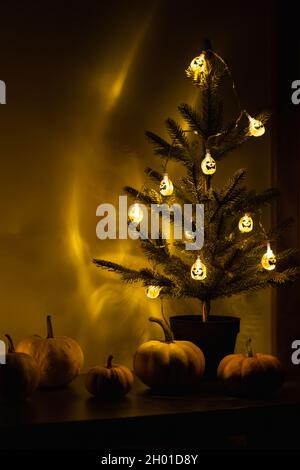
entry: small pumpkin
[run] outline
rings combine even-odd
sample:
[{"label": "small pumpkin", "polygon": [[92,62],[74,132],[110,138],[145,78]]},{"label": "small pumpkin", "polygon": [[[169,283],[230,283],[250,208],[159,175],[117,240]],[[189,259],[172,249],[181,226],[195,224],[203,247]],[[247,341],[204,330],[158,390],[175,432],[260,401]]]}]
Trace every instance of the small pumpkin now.
[{"label": "small pumpkin", "polygon": [[65,336],[54,337],[51,316],[47,315],[47,337],[43,338],[38,335],[33,335],[22,340],[17,346],[17,351],[29,354],[35,359],[39,368],[41,379],[39,384],[43,387],[54,388],[64,386],[71,382],[78,374],[83,365],[84,359],[83,353],[79,345],[75,340]]},{"label": "small pumpkin", "polygon": [[9,335],[5,335],[8,342],[8,350],[5,363],[0,365],[0,399],[5,401],[8,400],[23,400],[30,396],[37,388],[39,383],[39,373],[37,365],[33,358],[27,354],[15,352],[13,341]]},{"label": "small pumpkin", "polygon": [[251,345],[251,338],[246,341],[246,354],[231,354],[222,359],[219,365],[217,373],[219,378],[230,393],[239,396],[247,396],[251,397],[269,395],[278,390],[284,381],[284,375],[283,368],[279,360],[275,357],[271,355],[259,353],[254,354]]},{"label": "small pumpkin", "polygon": [[134,378],[132,372],[125,366],[117,364],[112,365],[113,356],[111,354],[108,358],[106,367],[102,366],[96,366],[89,370],[86,376],[85,385],[88,392],[97,397],[110,398],[119,398],[127,394],[132,388]]},{"label": "small pumpkin", "polygon": [[189,388],[199,383],[205,369],[205,359],[201,349],[191,342],[187,341],[174,341],[171,330],[165,322],[158,318],[150,317],[149,321],[157,323],[162,327],[165,337],[165,341],[152,340],[141,345],[137,350],[134,357],[134,369],[135,373],[140,380],[151,388],[172,390],[173,389]]}]

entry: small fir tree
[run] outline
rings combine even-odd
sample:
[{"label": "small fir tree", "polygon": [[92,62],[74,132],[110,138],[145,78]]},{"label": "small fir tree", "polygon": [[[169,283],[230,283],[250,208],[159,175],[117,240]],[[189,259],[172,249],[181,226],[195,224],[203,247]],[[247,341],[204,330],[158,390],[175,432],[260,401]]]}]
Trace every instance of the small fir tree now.
[{"label": "small fir tree", "polygon": [[[211,302],[215,299],[245,293],[294,281],[299,275],[300,269],[295,260],[297,250],[289,249],[273,254],[272,249],[281,234],[293,221],[288,218],[266,233],[261,220],[263,207],[273,202],[279,192],[273,188],[258,192],[245,187],[245,169],[238,169],[221,189],[212,185],[216,167],[221,168],[221,161],[250,138],[263,135],[268,114],[263,112],[254,118],[241,108],[231,73],[223,59],[210,49],[206,49],[192,61],[186,73],[200,92],[199,109],[183,103],[177,108],[186,125],[182,126],[172,119],[165,120],[170,142],[151,132],[146,132],[146,136],[153,145],[155,153],[163,159],[165,169],[170,159],[184,166],[186,174],[173,184],[166,175],[147,167],[145,171],[155,187],[145,185],[141,191],[128,186],[124,188],[125,193],[133,199],[135,206],[131,218],[139,228],[139,202],[149,207],[153,204],[203,204],[205,209],[204,226],[205,240],[202,249],[198,252],[185,250],[184,241],[165,240],[161,231],[157,239],[140,239],[142,250],[154,267],[135,270],[103,259],[94,259],[94,263],[99,267],[118,273],[125,282],[142,282],[147,289],[148,296],[154,298],[160,294],[177,298],[189,297],[199,299],[202,305],[202,319],[208,321]],[[223,112],[222,85],[226,78],[231,81],[239,109],[236,119],[228,125],[224,125]]]}]

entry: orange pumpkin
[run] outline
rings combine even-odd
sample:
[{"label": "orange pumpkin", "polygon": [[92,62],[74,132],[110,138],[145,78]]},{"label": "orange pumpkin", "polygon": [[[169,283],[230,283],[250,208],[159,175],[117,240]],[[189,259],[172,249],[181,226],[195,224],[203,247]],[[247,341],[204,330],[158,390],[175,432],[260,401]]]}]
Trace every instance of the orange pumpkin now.
[{"label": "orange pumpkin", "polygon": [[217,373],[219,378],[230,393],[234,395],[243,396],[260,396],[272,394],[283,384],[284,378],[283,368],[279,360],[275,356],[259,353],[253,354],[250,338],[246,344],[246,354],[231,354],[222,359],[219,365]]},{"label": "orange pumpkin", "polygon": [[24,339],[17,345],[17,351],[29,354],[35,359],[39,367],[41,379],[39,384],[43,387],[47,387],[52,388],[64,386],[73,380],[78,374],[83,365],[84,359],[83,353],[78,343],[74,340],[65,336],[54,337],[51,318],[48,314],[47,319],[47,337],[43,338],[37,335],[32,336]]},{"label": "orange pumpkin", "polygon": [[0,400],[21,400],[25,399],[35,391],[39,383],[39,373],[37,365],[33,358],[27,354],[14,352],[15,350],[12,339],[9,335],[5,335],[8,342],[8,352],[6,355],[6,363],[0,365]]},{"label": "orange pumpkin", "polygon": [[165,341],[152,340],[141,345],[137,350],[134,357],[134,370],[138,378],[147,385],[152,388],[173,390],[172,389],[188,388],[199,383],[205,369],[205,359],[201,350],[194,344],[188,341],[173,341],[172,332],[165,322],[157,318],[150,317],[149,320],[158,324],[164,329]]},{"label": "orange pumpkin", "polygon": [[127,367],[116,364],[112,365],[113,356],[111,354],[108,358],[106,367],[100,366],[96,366],[89,370],[86,376],[85,385],[88,392],[97,397],[110,398],[118,398],[124,396],[131,390],[133,383],[133,374]]}]

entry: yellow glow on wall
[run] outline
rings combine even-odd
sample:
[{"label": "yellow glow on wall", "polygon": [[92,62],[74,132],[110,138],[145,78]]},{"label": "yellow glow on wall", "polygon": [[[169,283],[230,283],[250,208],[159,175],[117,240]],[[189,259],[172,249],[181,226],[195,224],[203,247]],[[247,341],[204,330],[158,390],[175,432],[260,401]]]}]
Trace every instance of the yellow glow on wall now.
[{"label": "yellow glow on wall", "polygon": [[91,261],[91,255],[87,244],[81,235],[80,230],[79,212],[81,206],[76,187],[74,187],[71,192],[71,196],[68,209],[67,226],[68,233],[67,234],[67,246],[69,246],[70,251],[70,255],[74,263],[74,268],[77,275],[79,289],[81,294],[86,297],[87,305],[89,308],[89,313],[93,314],[95,311],[94,307],[91,303],[91,296],[95,289],[95,287],[91,281],[90,274],[89,264]]},{"label": "yellow glow on wall", "polygon": [[101,98],[105,97],[106,103],[106,111],[110,111],[116,104],[122,93],[131,68],[143,43],[143,40],[151,23],[153,14],[151,14],[141,25],[139,31],[138,29],[131,44],[126,53],[125,57],[120,58],[119,55],[116,64],[110,65],[109,71],[100,70],[95,78],[97,85],[96,85],[101,94]]},{"label": "yellow glow on wall", "polygon": [[[134,20],[124,26],[124,17],[112,17],[115,30],[104,33],[98,25],[90,30],[83,18],[84,32],[73,31],[72,21],[57,36],[61,42],[61,50],[55,53],[51,31],[45,31],[41,47],[32,41],[36,55],[27,55],[34,60],[23,77],[24,86],[20,88],[13,61],[7,71],[13,89],[19,93],[4,110],[8,118],[3,120],[1,149],[3,165],[1,173],[2,197],[1,241],[0,246],[2,269],[0,287],[3,313],[0,317],[1,332],[10,331],[17,340],[34,333],[43,334],[45,312],[51,312],[55,318],[57,333],[74,337],[83,347],[86,358],[85,370],[111,353],[130,366],[134,349],[144,334],[156,334],[148,325],[147,316],[160,314],[160,300],[152,301],[146,297],[144,286],[125,286],[117,276],[99,271],[91,262],[93,257],[101,257],[130,266],[145,266],[143,257],[136,249],[138,243],[129,241],[98,241],[95,236],[96,206],[102,202],[113,202],[125,183],[138,188],[142,185],[144,163],[134,154],[145,148],[154,169],[159,169],[160,160],[152,154],[152,147],[139,145],[145,130],[164,131],[163,120],[170,116],[185,124],[175,109],[180,99],[195,106],[201,93],[185,79],[183,71],[188,51],[195,47],[193,35],[187,37],[186,47],[178,52],[178,59],[171,65],[174,75],[170,78],[169,60],[155,55],[160,41],[172,32],[174,25],[163,22],[158,5],[155,18],[144,4]],[[216,313],[243,315],[244,327],[251,324],[254,315],[255,330],[245,330],[247,335],[259,340],[258,349],[269,349],[269,293],[265,292],[246,299],[229,299],[214,308]],[[242,154],[253,184],[258,189],[267,185],[270,175],[269,134],[257,151],[257,165],[253,167],[252,149],[246,147]],[[166,314],[194,313],[198,311],[198,301],[167,300]],[[157,74],[162,74],[163,88],[157,91],[159,110],[149,98],[148,88],[153,76],[145,76],[144,63]],[[116,106],[134,85],[138,95],[130,97],[132,105],[124,111]],[[224,178],[236,169],[230,159],[224,163],[220,177]],[[124,129],[117,145],[114,139],[116,122],[124,121]],[[178,165],[170,161],[167,168],[171,177],[176,182]],[[28,41],[19,41],[21,55],[28,54]],[[144,115],[147,109],[147,124],[136,116],[136,104]],[[34,38],[34,31],[24,24],[25,36]],[[233,64],[245,60],[233,52]],[[149,25],[146,40],[143,44],[142,30]],[[189,132],[188,139],[201,142],[198,137]],[[70,40],[73,33],[76,40],[72,52]],[[44,42],[54,54],[45,54]],[[253,108],[260,106],[254,95]],[[48,70],[57,70],[55,78]],[[36,67],[40,67],[42,75],[36,73]],[[170,245],[171,252],[175,254],[177,250]],[[122,150],[128,145],[131,153]],[[65,60],[67,49],[71,55]]]},{"label": "yellow glow on wall", "polygon": [[[88,175],[89,182],[91,178],[89,166],[91,166],[91,156],[81,156],[73,159],[77,161],[69,188],[69,199],[66,207],[67,217],[67,224],[66,243],[77,278],[78,286],[78,293],[86,307],[88,316],[95,319],[101,315],[106,303],[113,302],[116,297],[117,284],[113,284],[110,276],[108,283],[102,283],[106,275],[100,272],[92,263],[93,257],[97,255],[83,230],[84,212],[86,208],[81,189],[85,185],[84,174]],[[107,64],[97,71],[92,80],[92,89],[96,89],[101,95],[101,109],[99,109],[99,116],[94,116],[95,127],[92,131],[92,138],[97,142],[101,141],[104,136],[105,128],[109,126],[111,113],[121,96],[132,66],[137,56],[138,51],[143,44],[143,40],[152,22],[153,12],[147,16],[133,36],[131,42],[126,51],[117,55],[110,51],[107,57]],[[96,241],[98,249],[101,253],[101,257],[112,259],[123,264],[124,252],[123,247],[115,241],[113,254],[102,251],[106,249]],[[145,301],[143,289],[141,288],[140,295],[135,295],[137,301]],[[94,151],[92,143],[86,152]],[[118,284],[124,294],[124,288],[118,279]],[[136,263],[139,256],[134,255]],[[106,152],[105,147],[101,151]]]}]

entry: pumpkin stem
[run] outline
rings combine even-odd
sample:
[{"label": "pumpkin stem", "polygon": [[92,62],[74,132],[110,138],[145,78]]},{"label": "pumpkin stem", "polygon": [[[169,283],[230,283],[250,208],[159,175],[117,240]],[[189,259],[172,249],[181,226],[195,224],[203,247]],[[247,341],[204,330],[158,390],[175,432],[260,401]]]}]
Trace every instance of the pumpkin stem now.
[{"label": "pumpkin stem", "polygon": [[52,320],[50,315],[47,315],[47,336],[48,340],[50,338],[54,338],[53,328],[52,324]]},{"label": "pumpkin stem", "polygon": [[110,369],[112,368],[112,364],[113,356],[111,355],[110,354],[107,360],[107,363],[106,368]]},{"label": "pumpkin stem", "polygon": [[253,351],[251,342],[251,338],[249,338],[246,342],[246,356],[249,357],[253,357]]},{"label": "pumpkin stem", "polygon": [[151,317],[150,316],[149,321],[159,324],[162,328],[164,332],[165,338],[165,342],[167,343],[171,343],[173,342],[173,338],[171,330],[168,326],[166,322],[161,319],[155,317]]},{"label": "pumpkin stem", "polygon": [[14,353],[15,351],[15,349],[13,341],[10,335],[9,334],[5,334],[6,340],[7,338],[8,346],[8,353]]},{"label": "pumpkin stem", "polygon": [[211,306],[210,304],[210,300],[204,300],[206,301],[202,301],[202,321],[207,323],[210,312],[210,308]]}]

